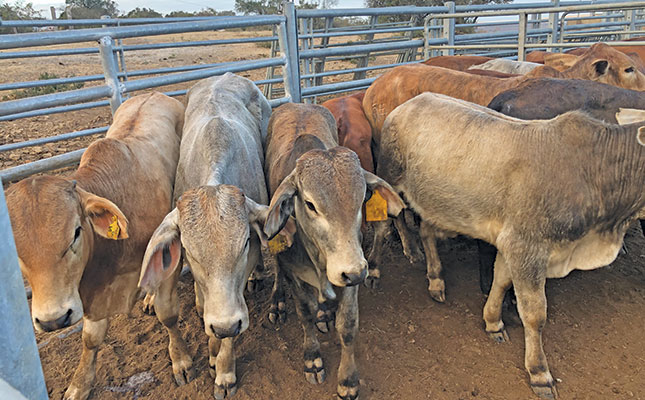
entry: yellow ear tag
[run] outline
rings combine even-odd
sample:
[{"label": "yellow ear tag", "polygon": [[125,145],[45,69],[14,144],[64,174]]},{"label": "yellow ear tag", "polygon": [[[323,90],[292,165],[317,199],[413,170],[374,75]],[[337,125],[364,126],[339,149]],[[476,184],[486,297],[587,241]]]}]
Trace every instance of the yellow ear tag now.
[{"label": "yellow ear tag", "polygon": [[118,224],[118,219],[116,215],[113,215],[112,220],[112,221],[108,227],[107,232],[107,237],[114,240],[117,240],[120,232],[120,228]]},{"label": "yellow ear tag", "polygon": [[377,188],[373,193],[371,197],[365,204],[365,217],[367,222],[384,221],[388,219],[387,211],[387,201],[380,193]]},{"label": "yellow ear tag", "polygon": [[268,246],[270,253],[275,255],[279,253],[283,252],[289,247],[288,245],[287,238],[282,235],[278,234],[273,239],[269,240],[268,245]]}]

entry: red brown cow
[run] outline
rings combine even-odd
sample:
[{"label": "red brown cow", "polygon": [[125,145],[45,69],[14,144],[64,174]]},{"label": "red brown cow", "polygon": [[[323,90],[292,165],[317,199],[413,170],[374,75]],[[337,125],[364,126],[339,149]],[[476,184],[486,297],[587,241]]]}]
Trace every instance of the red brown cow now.
[{"label": "red brown cow", "polygon": [[[21,268],[33,290],[32,315],[35,328],[40,331],[52,331],[74,324],[83,316],[83,349],[78,366],[64,399],[85,399],[89,395],[95,375],[96,354],[106,335],[109,318],[116,314],[129,312],[138,296],[137,284],[147,243],[156,227],[170,210],[185,108],[179,102],[160,93],[135,96],[121,105],[105,138],[93,142],[84,153],[79,167],[70,178],[46,176],[28,178],[10,187],[7,193],[7,202]],[[170,337],[169,351],[178,384],[186,383],[191,377],[192,361],[177,326],[178,313],[176,288],[162,286],[156,295],[155,306],[158,319],[167,327]]]},{"label": "red brown cow", "polygon": [[371,138],[372,134],[371,127],[365,116],[362,106],[362,103],[365,92],[363,91],[355,94],[325,101],[322,105],[330,111],[336,120],[339,144],[352,150],[358,155],[361,165],[364,169],[373,173],[374,169],[371,146]]},{"label": "red brown cow", "polygon": [[460,71],[466,71],[469,67],[482,64],[495,58],[480,56],[468,56],[464,55],[462,56],[442,56],[432,57],[422,62],[422,63],[426,65],[440,67]]}]

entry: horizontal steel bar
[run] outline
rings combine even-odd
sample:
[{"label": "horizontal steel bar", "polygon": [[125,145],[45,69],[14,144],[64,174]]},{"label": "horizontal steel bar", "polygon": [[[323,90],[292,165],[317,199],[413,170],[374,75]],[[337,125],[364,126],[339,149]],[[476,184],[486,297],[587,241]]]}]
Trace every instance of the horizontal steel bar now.
[{"label": "horizontal steel bar", "polygon": [[424,43],[423,40],[410,40],[406,42],[383,43],[344,47],[340,48],[333,48],[309,50],[300,50],[299,55],[300,59],[342,55],[352,55],[356,54],[369,53],[377,51],[400,50],[417,47],[423,47]]},{"label": "horizontal steel bar", "polygon": [[260,37],[212,40],[179,42],[133,45],[120,46],[114,47],[114,51],[118,51],[122,50],[126,51],[143,50],[148,50],[168,48],[196,47],[201,46],[220,45],[263,42],[272,41],[278,41],[278,36],[262,36]]},{"label": "horizontal steel bar", "polygon": [[352,73],[377,70],[391,68],[398,66],[417,63],[420,61],[412,61],[410,62],[389,64],[372,66],[357,68],[338,70],[327,71],[319,73],[314,74],[302,75],[300,79],[308,79],[318,77],[324,77],[333,76]]},{"label": "horizontal steel bar", "polygon": [[4,59],[27,58],[37,57],[58,56],[72,55],[89,54],[98,54],[99,52],[98,48],[77,48],[73,49],[65,49],[43,50],[30,51],[8,52],[0,52],[0,60]]},{"label": "horizontal steel bar", "polygon": [[94,100],[105,97],[111,96],[111,89],[107,86],[94,87],[67,91],[22,99],[9,101],[0,103],[3,107],[0,107],[0,116],[2,116],[39,109]]},{"label": "horizontal steel bar", "polygon": [[178,22],[195,21],[216,18],[214,17],[170,17],[168,18],[117,18],[97,19],[47,20],[49,19],[37,20],[0,20],[0,27],[37,27],[60,26],[82,26],[95,25],[99,26],[108,25],[133,25]]},{"label": "horizontal steel bar", "polygon": [[4,152],[18,149],[33,146],[49,143],[65,140],[88,136],[106,132],[110,128],[108,127],[94,128],[47,137],[40,138],[22,142],[5,144],[0,146],[0,152]]},{"label": "horizontal steel bar", "polygon": [[73,165],[79,162],[85,149],[81,149],[75,151],[32,162],[14,167],[8,168],[0,171],[0,178],[3,182],[7,182],[19,180],[31,175]]},{"label": "horizontal steel bar", "polygon": [[26,33],[18,34],[0,35],[0,49],[8,49],[12,48],[94,41],[106,36],[110,36],[114,39],[191,32],[225,29],[278,24],[285,20],[285,16],[276,15],[272,16],[230,17],[221,17],[198,21],[118,27],[98,28],[49,32]]},{"label": "horizontal steel bar", "polygon": [[225,66],[202,69],[195,71],[172,74],[159,77],[146,78],[142,79],[125,81],[121,85],[125,94],[134,91],[184,82],[201,79],[215,75],[222,74],[226,72],[238,72],[268,67],[284,65],[284,58],[270,58],[268,59],[249,61],[242,61],[231,63]]},{"label": "horizontal steel bar", "polygon": [[269,100],[269,103],[273,109],[283,104],[291,102],[291,98],[289,97],[284,97],[282,98]]},{"label": "horizontal steel bar", "polygon": [[109,101],[105,100],[102,101],[78,104],[62,106],[58,107],[54,107],[19,113],[2,116],[0,117],[0,121],[8,121],[25,118],[52,114],[79,110],[92,108],[105,106],[109,105]]},{"label": "horizontal steel bar", "polygon": [[323,94],[328,91],[334,91],[344,89],[349,89],[359,87],[367,86],[374,82],[375,78],[367,78],[365,79],[348,81],[344,82],[340,82],[323,85],[312,87],[302,87],[302,96],[308,96],[319,95]]}]

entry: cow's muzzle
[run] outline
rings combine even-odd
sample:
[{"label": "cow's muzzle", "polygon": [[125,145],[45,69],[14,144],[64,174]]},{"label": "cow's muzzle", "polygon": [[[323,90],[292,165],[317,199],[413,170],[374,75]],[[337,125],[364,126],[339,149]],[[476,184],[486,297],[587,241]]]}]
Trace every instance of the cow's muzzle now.
[{"label": "cow's muzzle", "polygon": [[73,312],[72,309],[68,309],[66,313],[60,317],[54,320],[46,321],[42,321],[35,317],[35,325],[36,323],[41,330],[48,332],[53,331],[67,327],[71,325],[71,317]]},{"label": "cow's muzzle", "polygon": [[345,284],[345,286],[354,286],[363,283],[366,277],[367,273],[367,269],[363,268],[360,273],[349,273],[349,274],[344,272],[341,274],[341,278]]},{"label": "cow's muzzle", "polygon": [[237,336],[240,332],[242,327],[242,320],[239,320],[231,326],[226,328],[218,327],[213,324],[209,325],[216,338],[220,339]]}]

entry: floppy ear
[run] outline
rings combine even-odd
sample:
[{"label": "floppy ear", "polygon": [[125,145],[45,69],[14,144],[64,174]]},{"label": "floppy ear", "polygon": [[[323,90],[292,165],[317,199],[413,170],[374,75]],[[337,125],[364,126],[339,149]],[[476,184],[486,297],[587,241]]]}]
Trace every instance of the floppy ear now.
[{"label": "floppy ear", "polygon": [[619,108],[619,110],[616,114],[616,119],[619,125],[624,125],[638,122],[645,121],[645,110],[624,108]]},{"label": "floppy ear", "polygon": [[638,128],[637,136],[637,140],[640,145],[645,146],[645,126],[642,126]]},{"label": "floppy ear", "polygon": [[606,60],[597,60],[592,63],[592,65],[597,76],[601,76],[607,73],[608,67],[608,61]]},{"label": "floppy ear", "polygon": [[263,231],[268,240],[272,239],[286,224],[294,208],[294,202],[293,198],[296,194],[295,177],[295,168],[282,182],[274,194],[269,207],[269,211],[265,222]]},{"label": "floppy ear", "polygon": [[[249,213],[249,223],[260,239],[262,246],[267,247],[269,239],[263,230],[269,211],[269,206],[261,205],[246,197],[246,206]],[[296,231],[295,219],[293,217],[289,217],[283,228],[276,235],[283,236],[289,248],[293,243],[293,237]]]},{"label": "floppy ear", "polygon": [[75,189],[79,195],[81,204],[87,217],[88,217],[95,232],[102,237],[116,240],[128,238],[128,220],[118,207],[109,200],[95,195],[84,190],[76,186]]},{"label": "floppy ear", "polygon": [[379,192],[387,202],[388,215],[394,217],[398,216],[402,209],[406,207],[405,204],[401,198],[387,182],[375,175],[365,170],[363,170],[364,175],[367,186],[370,191],[373,192],[378,189]]},{"label": "floppy ear", "polygon": [[171,276],[178,266],[181,258],[181,248],[180,233],[178,225],[179,211],[175,207],[164,219],[155,231],[152,236],[145,251],[138,286],[148,292],[154,292],[164,280]]}]

